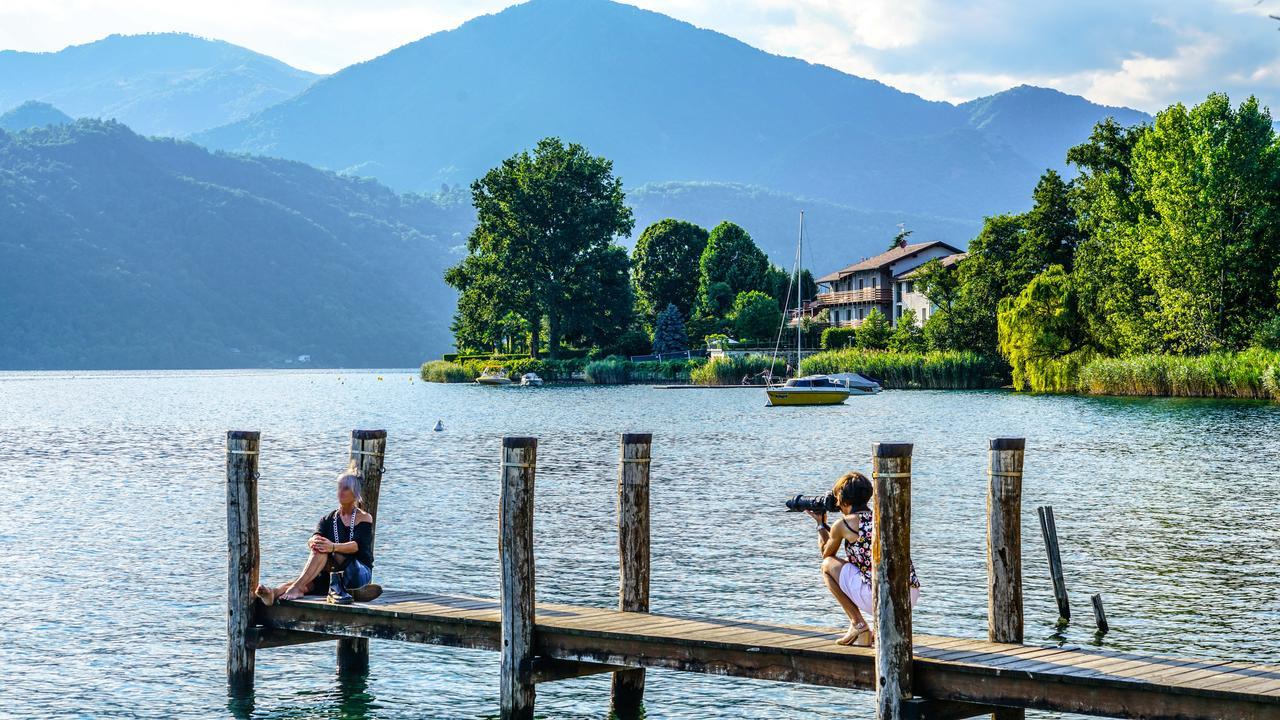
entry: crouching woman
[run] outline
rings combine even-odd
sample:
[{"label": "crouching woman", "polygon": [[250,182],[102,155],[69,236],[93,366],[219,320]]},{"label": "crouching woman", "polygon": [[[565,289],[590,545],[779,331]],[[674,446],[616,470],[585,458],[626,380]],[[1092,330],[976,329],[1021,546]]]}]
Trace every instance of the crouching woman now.
[{"label": "crouching woman", "polygon": [[[873,526],[869,503],[873,494],[873,486],[865,476],[857,472],[850,472],[838,479],[831,490],[843,517],[830,527],[826,522],[825,513],[809,512],[818,522],[819,542],[822,554],[822,576],[828,589],[840,604],[849,620],[849,630],[836,643],[843,645],[872,646],[875,637],[865,618],[875,613],[871,582],[874,572],[871,550]],[[920,584],[913,564],[910,570],[910,602],[913,607],[918,603]],[[842,545],[845,550],[845,560],[838,557]]]},{"label": "crouching woman", "polygon": [[373,517],[361,508],[363,479],[355,465],[338,475],[336,493],[339,507],[321,518],[307,542],[309,556],[298,578],[273,588],[260,584],[254,592],[264,604],[271,605],[277,600],[292,600],[303,596],[324,594],[327,588],[329,602],[339,604],[370,601],[381,595],[381,588],[371,582],[374,561],[372,545]]}]

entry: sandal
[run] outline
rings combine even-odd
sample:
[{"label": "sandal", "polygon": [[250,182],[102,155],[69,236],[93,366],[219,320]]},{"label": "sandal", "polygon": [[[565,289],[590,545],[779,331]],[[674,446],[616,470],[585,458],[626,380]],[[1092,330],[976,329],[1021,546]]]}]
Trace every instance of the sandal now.
[{"label": "sandal", "polygon": [[860,641],[865,636],[870,636],[871,632],[865,622],[861,622],[854,624],[851,623],[850,628],[846,635],[836,641],[837,644],[843,646],[849,646],[870,647],[870,640],[865,644]]}]

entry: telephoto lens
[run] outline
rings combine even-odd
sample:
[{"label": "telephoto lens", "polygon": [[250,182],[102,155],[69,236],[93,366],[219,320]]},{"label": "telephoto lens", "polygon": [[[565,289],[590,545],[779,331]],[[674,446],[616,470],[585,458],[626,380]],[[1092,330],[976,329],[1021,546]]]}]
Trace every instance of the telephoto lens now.
[{"label": "telephoto lens", "polygon": [[838,508],[835,496],[831,492],[824,495],[806,496],[799,494],[785,503],[788,510],[794,512],[800,511],[827,512],[835,512]]}]

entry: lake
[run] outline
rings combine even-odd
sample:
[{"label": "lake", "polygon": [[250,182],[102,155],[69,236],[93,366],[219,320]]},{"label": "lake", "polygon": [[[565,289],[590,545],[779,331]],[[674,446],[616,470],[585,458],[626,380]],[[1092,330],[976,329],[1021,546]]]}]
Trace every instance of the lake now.
[{"label": "lake", "polygon": [[[782,510],[786,497],[825,490],[847,469],[869,471],[871,444],[878,440],[914,441],[913,554],[924,588],[913,622],[918,632],[986,637],[984,522],[986,439],[1004,434],[1027,437],[1023,517],[1027,642],[1054,642],[1056,611],[1034,508],[1048,504],[1055,509],[1075,621],[1062,635],[1071,644],[1280,663],[1280,405],[1256,402],[1023,396],[1006,392],[890,391],[827,408],[767,408],[761,390],[659,390],[641,386],[521,389],[421,383],[412,370],[63,373],[0,373],[0,466],[10,497],[0,536],[9,558],[9,594],[2,611],[5,716],[222,717],[229,715],[224,672],[226,558],[224,473],[226,429],[262,431],[260,514],[264,580],[279,583],[298,570],[315,520],[333,508],[333,477],[345,464],[351,428],[388,429],[375,578],[388,587],[497,596],[498,454],[503,433],[539,436],[535,542],[539,599],[611,607],[616,603],[617,568],[614,502],[619,431],[652,431],[652,611],[844,627],[841,613],[820,582],[813,521]],[[332,642],[258,652],[254,718],[495,718],[498,708],[498,654],[373,641],[368,678],[338,681]],[[872,694],[650,670],[646,696],[649,718],[811,718],[871,716]],[[604,719],[608,713],[608,675],[539,686],[540,716]],[[1112,632],[1096,640],[1087,597],[1104,595]]]}]

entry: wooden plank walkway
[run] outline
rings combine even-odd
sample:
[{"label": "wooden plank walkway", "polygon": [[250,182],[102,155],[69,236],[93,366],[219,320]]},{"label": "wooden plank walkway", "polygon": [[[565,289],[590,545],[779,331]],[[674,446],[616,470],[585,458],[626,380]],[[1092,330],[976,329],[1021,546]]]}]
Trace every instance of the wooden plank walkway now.
[{"label": "wooden plank walkway", "polygon": [[[1280,667],[1225,661],[1181,659],[1094,649],[1013,645],[926,635],[915,635],[914,688],[917,695],[933,699],[1131,718],[1280,720]],[[591,662],[623,667],[650,667],[866,690],[874,690],[874,655],[870,649],[837,647],[834,629],[733,620],[675,617],[540,602],[536,615],[535,643],[538,660]],[[256,648],[317,639],[314,633],[337,637],[365,637],[493,650],[499,650],[500,606],[498,600],[389,590],[376,602],[346,606],[328,605],[321,597],[284,602],[258,612],[264,627],[253,636]]]}]

